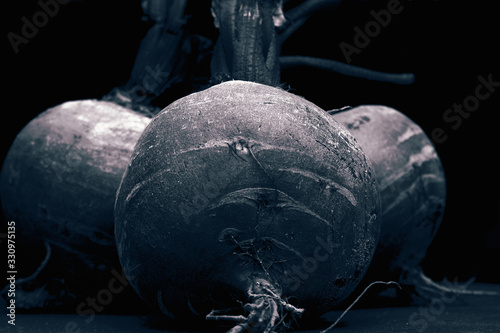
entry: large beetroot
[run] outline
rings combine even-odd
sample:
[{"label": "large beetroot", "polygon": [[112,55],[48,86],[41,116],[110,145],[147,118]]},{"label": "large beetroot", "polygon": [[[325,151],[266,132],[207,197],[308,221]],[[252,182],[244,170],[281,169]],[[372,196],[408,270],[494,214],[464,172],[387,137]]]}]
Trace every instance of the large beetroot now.
[{"label": "large beetroot", "polygon": [[277,316],[285,313],[300,314],[298,307],[305,309],[304,316],[317,316],[329,310],[349,294],[361,279],[372,257],[379,233],[379,195],[373,170],[365,155],[348,131],[325,112],[310,102],[279,89],[259,84],[240,81],[229,81],[176,101],[155,117],[139,140],[118,192],[115,208],[115,232],[120,260],[126,273],[136,277],[132,284],[141,297],[169,317],[182,318],[219,318],[218,310],[239,309],[229,318],[244,321],[240,327],[258,325],[262,329],[279,323]]}]

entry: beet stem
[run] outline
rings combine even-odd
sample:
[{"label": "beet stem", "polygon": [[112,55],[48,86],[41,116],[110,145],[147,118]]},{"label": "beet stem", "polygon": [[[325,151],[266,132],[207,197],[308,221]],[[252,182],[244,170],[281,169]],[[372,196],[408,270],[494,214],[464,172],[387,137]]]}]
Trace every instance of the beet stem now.
[{"label": "beet stem", "polygon": [[329,59],[325,59],[307,56],[281,56],[279,59],[281,68],[287,68],[303,66],[307,66],[352,77],[362,78],[373,81],[386,82],[403,85],[413,84],[415,81],[415,75],[412,73],[388,73],[369,69],[362,67],[344,63],[339,61]]}]

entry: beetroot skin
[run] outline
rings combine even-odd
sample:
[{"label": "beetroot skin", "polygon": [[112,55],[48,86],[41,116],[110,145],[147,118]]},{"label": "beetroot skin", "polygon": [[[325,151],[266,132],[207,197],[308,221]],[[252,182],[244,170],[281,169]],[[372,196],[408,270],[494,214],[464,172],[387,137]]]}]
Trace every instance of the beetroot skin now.
[{"label": "beetroot skin", "polygon": [[48,311],[57,308],[74,307],[90,294],[96,292],[112,278],[109,272],[114,269],[119,271],[119,264],[115,249],[113,207],[116,193],[136,142],[151,119],[110,102],[95,100],[81,100],[66,102],[43,112],[25,126],[15,139],[4,161],[0,181],[2,207],[7,219],[16,222],[17,258],[24,264],[20,267],[16,293],[17,297],[16,308],[21,309],[43,308]]},{"label": "beetroot skin", "polygon": [[333,114],[334,118],[345,126],[357,140],[372,162],[378,179],[381,198],[382,216],[380,239],[367,278],[366,284],[375,279],[392,279],[405,284],[410,282],[408,274],[417,271],[419,266],[441,223],[446,203],[446,180],[442,164],[431,141],[417,124],[397,110],[382,105],[363,105],[350,110]]},{"label": "beetroot skin", "polygon": [[349,132],[323,110],[304,99],[277,88],[243,81],[229,81],[180,99],[170,105],[154,118],[140,137],[118,191],[115,207],[115,232],[119,255],[125,274],[136,277],[131,283],[141,297],[168,317],[180,319],[204,319],[213,310],[236,309],[234,314],[243,315],[265,303],[255,294],[262,293],[283,312],[305,308],[303,317],[316,317],[328,311],[351,293],[365,273],[375,249],[379,233],[379,192],[373,169],[365,154]]}]

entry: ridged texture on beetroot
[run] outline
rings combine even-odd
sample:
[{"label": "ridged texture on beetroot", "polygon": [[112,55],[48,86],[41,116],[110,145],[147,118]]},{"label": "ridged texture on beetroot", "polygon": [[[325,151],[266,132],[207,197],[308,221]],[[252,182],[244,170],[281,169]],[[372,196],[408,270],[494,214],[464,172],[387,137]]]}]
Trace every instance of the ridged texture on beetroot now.
[{"label": "ridged texture on beetroot", "polygon": [[42,113],[22,129],[11,147],[3,165],[1,182],[2,203],[7,216],[21,224],[20,229],[32,229],[41,238],[76,247],[84,247],[89,240],[98,244],[112,244],[114,198],[136,142],[150,119],[114,104],[95,100],[84,100],[63,103]]},{"label": "ridged texture on beetroot", "polygon": [[380,185],[382,212],[382,221],[380,239],[370,271],[371,278],[397,279],[403,270],[416,268],[425,255],[428,248],[441,223],[446,201],[446,183],[442,164],[431,141],[420,127],[399,111],[388,107],[376,105],[364,105],[332,116],[347,128],[357,140],[372,162]]},{"label": "ridged texture on beetroot", "polygon": [[213,309],[240,307],[238,301],[245,302],[250,276],[260,275],[280,287],[284,298],[290,297],[311,316],[326,312],[350,293],[362,277],[372,257],[379,231],[379,195],[371,164],[348,131],[320,108],[302,98],[276,88],[244,81],[229,81],[176,101],[156,116],[140,138],[118,192],[115,208],[115,231],[120,259],[126,273],[136,277],[132,284],[141,297],[167,315],[182,318],[196,317],[202,318]]}]

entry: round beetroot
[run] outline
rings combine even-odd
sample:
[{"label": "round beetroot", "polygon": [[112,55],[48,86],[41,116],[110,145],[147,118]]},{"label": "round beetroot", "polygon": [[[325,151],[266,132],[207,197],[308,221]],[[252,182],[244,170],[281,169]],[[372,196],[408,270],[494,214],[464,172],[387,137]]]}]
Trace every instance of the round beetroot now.
[{"label": "round beetroot", "polygon": [[[131,283],[141,297],[169,317],[186,319],[203,318],[212,311],[239,307],[264,289],[272,302],[279,302],[283,309],[290,309],[288,302],[305,309],[304,316],[317,316],[327,311],[350,294],[362,277],[372,257],[379,233],[379,196],[375,178],[369,161],[349,132],[324,111],[304,99],[279,89],[251,82],[229,81],[183,98],[171,104],[153,119],[139,140],[119,189],[115,206],[115,232],[119,257],[125,272],[137,278]],[[259,308],[255,304],[246,308]]]},{"label": "round beetroot", "polygon": [[400,275],[416,270],[441,223],[446,201],[446,185],[443,167],[432,143],[420,127],[399,111],[385,106],[365,105],[346,111],[332,114],[334,118],[345,126],[353,135],[372,161],[379,184],[382,210],[382,219],[380,239],[367,278],[372,279],[394,279],[404,283],[407,277]]},{"label": "round beetroot", "polygon": [[63,103],[42,113],[26,125],[15,139],[4,161],[1,176],[1,201],[6,218],[16,222],[16,233],[19,256],[23,250],[26,256],[19,270],[19,277],[31,277],[19,281],[16,292],[17,308],[32,308],[56,306],[66,306],[76,300],[80,301],[95,287],[100,289],[108,284],[110,269],[120,270],[115,248],[113,211],[115,195],[135,144],[143,130],[151,119],[113,103],[96,100],[82,100]]}]

